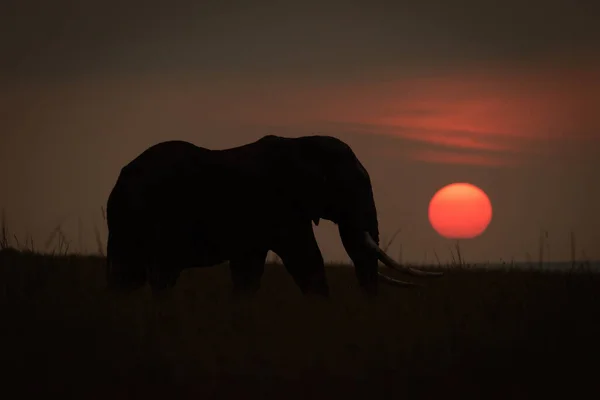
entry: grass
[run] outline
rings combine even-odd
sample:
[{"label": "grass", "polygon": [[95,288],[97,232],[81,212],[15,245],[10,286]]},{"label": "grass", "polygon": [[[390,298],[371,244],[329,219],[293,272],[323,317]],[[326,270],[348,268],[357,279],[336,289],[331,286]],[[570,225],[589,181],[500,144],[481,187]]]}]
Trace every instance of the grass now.
[{"label": "grass", "polygon": [[189,397],[234,398],[354,398],[376,397],[431,398],[453,395],[481,398],[528,398],[563,392],[573,399],[586,390],[600,394],[594,379],[600,354],[600,275],[580,267],[561,272],[531,268],[527,270],[509,267],[491,270],[465,264],[457,243],[455,265],[435,265],[446,270],[446,276],[434,280],[420,279],[423,288],[405,289],[383,286],[379,297],[369,302],[359,290],[352,268],[327,268],[332,294],[331,301],[303,297],[281,264],[268,263],[259,294],[255,299],[236,300],[231,297],[229,272],[226,266],[184,271],[170,295],[155,299],[147,286],[126,296],[109,293],[104,290],[104,257],[69,254],[67,240],[60,229],[55,230],[55,250],[48,254],[36,253],[32,240],[23,240],[19,250],[12,249],[4,218],[0,226],[0,334],[3,392],[15,390],[22,395],[55,393],[77,398]]},{"label": "grass", "polygon": [[322,397],[336,393],[351,396],[394,394],[422,398],[451,393],[488,397],[526,398],[540,391],[555,392],[560,385],[577,391],[590,384],[585,378],[595,370],[600,352],[600,276],[590,272],[564,273],[516,270],[448,269],[446,277],[434,280],[422,280],[426,288],[404,289],[384,286],[380,297],[368,302],[360,293],[351,268],[328,268],[333,299],[329,301],[303,298],[281,265],[268,264],[260,293],[254,300],[236,301],[230,297],[230,284],[227,266],[185,271],[170,297],[154,299],[147,287],[126,296],[104,292],[104,259],[100,256],[44,255],[7,249],[0,252],[0,310],[2,317],[2,361],[7,367],[3,377],[23,392],[84,391],[76,397],[124,397],[153,394],[234,396],[248,391],[247,396],[284,394],[288,398]]}]

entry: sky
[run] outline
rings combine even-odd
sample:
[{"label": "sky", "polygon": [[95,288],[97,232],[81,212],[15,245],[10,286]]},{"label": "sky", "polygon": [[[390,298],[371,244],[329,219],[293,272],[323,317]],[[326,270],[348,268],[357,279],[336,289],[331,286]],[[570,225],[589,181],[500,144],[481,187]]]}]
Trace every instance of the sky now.
[{"label": "sky", "polygon": [[[600,259],[600,190],[597,183],[600,164],[600,44],[599,6],[590,1],[451,1],[447,0],[335,2],[315,1],[230,3],[205,1],[7,1],[3,2],[0,20],[0,207],[5,210],[9,226],[21,241],[29,233],[41,250],[53,229],[60,223],[75,250],[96,251],[95,226],[107,237],[101,211],[122,167],[149,146],[163,140],[188,140],[200,146],[219,149],[246,144],[268,134],[292,137],[316,134],[334,135],[348,143],[370,173],[379,214],[382,243],[401,230],[389,250],[393,257],[417,263],[449,260],[454,241],[440,237],[427,221],[428,202],[438,189],[452,182],[469,182],[486,191],[493,205],[493,218],[484,235],[459,242],[466,261],[476,262],[538,259],[540,231],[547,231],[544,247],[546,260],[569,260],[571,230],[575,233],[578,258]],[[326,261],[348,261],[334,224],[325,222],[314,228]]]}]

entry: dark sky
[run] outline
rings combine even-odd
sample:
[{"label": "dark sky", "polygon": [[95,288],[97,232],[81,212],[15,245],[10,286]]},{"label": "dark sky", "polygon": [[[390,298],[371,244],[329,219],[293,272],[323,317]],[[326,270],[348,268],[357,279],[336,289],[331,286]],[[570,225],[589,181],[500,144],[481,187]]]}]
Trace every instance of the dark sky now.
[{"label": "dark sky", "polygon": [[[32,1],[4,1],[0,7],[0,170],[3,182],[0,199],[13,230],[22,238],[29,231],[41,245],[59,221],[78,248],[78,218],[82,219],[84,247],[94,251],[93,224],[102,225],[100,212],[121,167],[151,144],[168,139],[186,139],[204,147],[223,148],[251,142],[266,134],[295,136],[319,133],[335,135],[351,145],[372,176],[383,238],[402,228],[391,254],[396,256],[401,242],[405,261],[433,261],[433,251],[448,260],[451,242],[438,236],[427,222],[427,204],[437,189],[454,181],[468,181],[487,191],[495,210],[491,225],[481,237],[462,243],[468,261],[520,260],[537,256],[539,229],[549,230],[548,249],[550,259],[569,259],[569,230],[575,230],[579,247],[589,258],[600,258],[600,190],[597,183],[600,149],[600,8],[591,1],[490,1],[336,2],[247,2],[243,7],[223,2]],[[326,260],[347,259],[332,223],[315,228]]]}]

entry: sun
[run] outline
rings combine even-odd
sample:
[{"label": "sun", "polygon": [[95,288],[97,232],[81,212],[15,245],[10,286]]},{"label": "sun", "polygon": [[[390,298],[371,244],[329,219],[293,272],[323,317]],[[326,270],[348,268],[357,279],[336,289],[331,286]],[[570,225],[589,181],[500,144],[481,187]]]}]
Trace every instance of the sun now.
[{"label": "sun", "polygon": [[492,215],[492,206],[490,200],[483,190],[474,185],[467,183],[453,183],[444,187],[437,191],[430,201],[428,212],[429,220],[432,226],[441,236],[452,239],[461,239],[474,238],[482,234],[486,229],[491,221]]}]

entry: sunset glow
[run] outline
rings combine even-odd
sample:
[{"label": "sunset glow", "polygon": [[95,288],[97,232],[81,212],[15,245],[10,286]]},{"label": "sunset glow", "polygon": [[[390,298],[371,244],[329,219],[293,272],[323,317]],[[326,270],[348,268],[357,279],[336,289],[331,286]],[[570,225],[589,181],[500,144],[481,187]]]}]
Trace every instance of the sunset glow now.
[{"label": "sunset glow", "polygon": [[437,192],[430,201],[428,214],[431,225],[441,236],[452,239],[458,239],[473,238],[480,235],[485,231],[491,220],[492,214],[492,208],[491,203],[488,197],[480,188],[468,183],[454,183],[444,187]]}]

